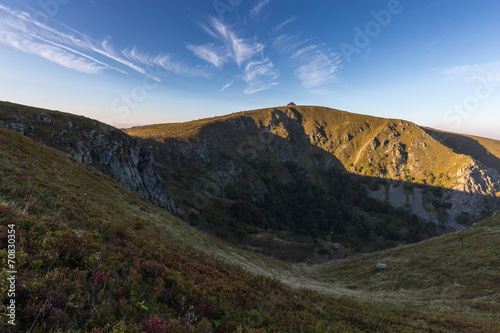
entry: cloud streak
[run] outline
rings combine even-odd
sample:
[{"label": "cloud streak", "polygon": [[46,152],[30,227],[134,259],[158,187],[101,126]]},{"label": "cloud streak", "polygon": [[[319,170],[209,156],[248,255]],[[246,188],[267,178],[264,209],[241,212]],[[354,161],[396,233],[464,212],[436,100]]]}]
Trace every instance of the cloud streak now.
[{"label": "cloud streak", "polygon": [[116,71],[128,75],[130,70],[158,81],[162,81],[157,73],[159,68],[179,75],[209,77],[208,71],[198,66],[189,66],[167,54],[161,54],[151,57],[139,53],[136,48],[120,51],[116,51],[112,46],[109,38],[99,42],[71,28],[60,24],[64,31],[56,29],[46,24],[41,23],[36,20],[27,12],[12,9],[0,4],[0,18],[2,23],[0,27],[0,43],[32,55],[38,56],[70,69],[90,74],[100,74],[107,70]]},{"label": "cloud streak", "polygon": [[209,25],[200,24],[201,28],[215,40],[218,41],[218,45],[211,44],[197,45],[188,44],[188,48],[195,53],[195,55],[212,64],[217,64],[219,69],[229,58],[234,60],[238,66],[240,66],[257,54],[263,51],[264,45],[260,43],[239,37],[228,26],[224,24],[217,18],[211,17],[209,20]]},{"label": "cloud streak", "polygon": [[471,81],[477,81],[486,80],[492,82],[500,82],[500,62],[494,62],[487,64],[477,64],[471,65],[455,66],[444,69],[442,73],[449,77],[453,79],[463,79]]},{"label": "cloud streak", "polygon": [[295,72],[295,74],[299,79],[305,88],[315,88],[319,86],[333,82],[337,77],[336,73],[341,67],[340,55],[333,54],[328,54],[315,49],[311,49],[306,51],[302,57],[304,59]]},{"label": "cloud streak", "polygon": [[225,49],[218,48],[212,43],[208,44],[200,45],[187,44],[186,47],[188,50],[192,51],[195,56],[209,63],[219,69],[221,69],[223,65],[227,62],[230,55]]},{"label": "cloud streak", "polygon": [[29,13],[11,9],[0,4],[0,11],[3,23],[1,33],[0,42],[6,45],[30,54],[36,55],[56,63],[65,67],[92,74],[96,74],[101,73],[104,69],[115,70],[125,72],[117,68],[97,59],[86,53],[90,46],[89,41],[84,41],[73,36],[56,30],[35,20]]},{"label": "cloud streak", "polygon": [[279,77],[278,72],[274,68],[273,63],[267,59],[260,61],[252,61],[247,64],[244,71],[243,79],[248,85],[244,92],[247,94],[253,94],[260,91],[268,89],[278,84],[275,80]]},{"label": "cloud streak", "polygon": [[273,39],[273,47],[285,57],[289,57],[291,66],[294,67],[294,74],[301,82],[302,86],[308,89],[314,88],[334,82],[337,78],[337,73],[342,67],[342,61],[339,54],[329,51],[324,45],[316,44],[311,44],[309,40],[305,40],[296,35],[282,34]]},{"label": "cloud streak", "polygon": [[271,1],[272,0],[261,0],[251,9],[250,13],[250,17],[255,18],[257,18],[264,7],[268,5]]},{"label": "cloud streak", "polygon": [[[241,78],[248,84],[243,93],[252,94],[267,89],[277,84],[276,79],[279,75],[272,62],[268,59],[263,57],[264,48],[264,44],[255,40],[238,36],[236,32],[216,18],[210,17],[207,24],[203,24],[199,23],[199,25],[213,40],[213,42],[199,45],[187,44],[186,48],[192,52],[197,57],[220,70],[227,64],[231,62],[237,65],[241,73]],[[223,86],[222,91],[228,88]]]},{"label": "cloud streak", "polygon": [[141,52],[135,47],[123,50],[122,53],[126,58],[136,63],[140,63],[148,67],[156,69],[160,68],[166,71],[183,76],[192,77],[197,77],[210,78],[210,72],[201,66],[186,66],[183,62],[176,60],[171,54],[163,54],[151,55],[147,53]]},{"label": "cloud streak", "polygon": [[95,74],[101,73],[105,67],[94,61],[90,61],[86,58],[78,56],[61,48],[47,44],[34,41],[30,36],[20,36],[13,33],[2,31],[0,34],[0,42],[25,53],[36,55],[51,61],[67,68],[70,68],[84,73]]},{"label": "cloud streak", "polygon": [[277,25],[273,28],[273,33],[275,33],[275,34],[282,30],[285,26],[292,22],[296,20],[295,16],[294,16],[289,19]]},{"label": "cloud streak", "polygon": [[231,82],[225,85],[221,88],[221,92],[225,91],[225,90],[234,84],[234,81],[231,81]]}]

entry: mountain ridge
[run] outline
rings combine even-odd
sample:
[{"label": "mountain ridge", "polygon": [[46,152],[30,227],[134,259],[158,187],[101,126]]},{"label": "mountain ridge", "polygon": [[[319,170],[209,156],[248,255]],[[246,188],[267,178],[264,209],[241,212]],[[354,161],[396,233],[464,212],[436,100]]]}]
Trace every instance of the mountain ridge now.
[{"label": "mountain ridge", "polygon": [[[403,182],[413,188],[427,186],[443,188],[444,202],[439,203],[433,198],[414,207],[408,196],[406,200],[412,212],[422,217],[455,229],[464,228],[460,223],[468,223],[492,213],[500,195],[500,177],[497,169],[483,163],[484,159],[474,159],[474,152],[461,151],[457,152],[427,133],[425,129],[409,121],[369,116],[320,107],[308,106],[283,106],[236,113],[178,124],[163,124],[125,129],[127,133],[142,139],[145,144],[152,149],[159,164],[175,163],[180,154],[192,164],[207,165],[224,156],[231,156],[233,163],[228,169],[219,164],[217,173],[241,174],[248,159],[256,161],[271,148],[273,154],[267,154],[266,158],[284,161],[294,161],[306,167],[310,174],[312,165],[322,166],[326,169],[331,166],[345,170],[350,174],[388,181],[394,184]],[[392,200],[386,200],[388,192],[379,195],[376,184],[367,188],[369,196],[393,204]],[[421,196],[417,189],[409,189],[411,196]],[[273,137],[281,142],[281,147],[272,146]],[[216,184],[221,189],[225,188],[229,179]],[[292,152],[293,148],[285,148],[293,145],[302,152]],[[164,178],[168,178],[172,171],[162,173]],[[264,188],[254,182],[253,187]],[[256,199],[263,200],[263,192]],[[490,155],[497,156],[494,150]],[[442,209],[436,205],[447,207]]]}]

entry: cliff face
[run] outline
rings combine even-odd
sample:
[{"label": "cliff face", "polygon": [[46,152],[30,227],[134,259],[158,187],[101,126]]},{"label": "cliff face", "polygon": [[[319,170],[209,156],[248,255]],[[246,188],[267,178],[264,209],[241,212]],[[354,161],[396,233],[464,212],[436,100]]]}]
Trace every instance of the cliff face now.
[{"label": "cliff face", "polygon": [[380,186],[376,190],[366,187],[368,195],[372,198],[390,203],[394,207],[407,209],[421,218],[436,223],[441,223],[447,227],[457,230],[463,229],[466,225],[491,214],[497,205],[496,197],[500,191],[500,176],[496,170],[481,165],[472,160],[470,164],[460,169],[450,182],[450,187],[441,191],[438,204],[444,207],[441,212],[444,216],[435,208],[435,198],[431,191],[427,191],[422,187],[405,186],[402,182],[396,181],[387,186]]},{"label": "cliff face", "polygon": [[450,217],[456,219],[462,214],[466,214],[476,219],[489,212],[495,208],[497,199],[500,193],[500,175],[497,170],[485,166],[471,159],[469,164],[457,171],[456,176],[451,185],[452,189],[446,191],[446,198],[452,205],[450,212]]},{"label": "cliff face", "polygon": [[88,165],[103,171],[128,189],[136,192],[151,202],[172,212],[176,212],[176,208],[170,196],[154,166],[154,159],[151,151],[139,144],[137,140],[117,129],[90,119],[63,113],[39,109],[35,109],[3,102],[0,106],[0,125],[4,125],[43,144],[60,150]]}]

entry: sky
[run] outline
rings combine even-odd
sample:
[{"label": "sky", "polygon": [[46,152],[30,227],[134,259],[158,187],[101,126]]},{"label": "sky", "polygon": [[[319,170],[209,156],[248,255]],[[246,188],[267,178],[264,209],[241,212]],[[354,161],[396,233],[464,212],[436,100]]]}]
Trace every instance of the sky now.
[{"label": "sky", "polygon": [[296,0],[161,0],[137,1],[121,0],[0,0],[0,100],[80,114],[120,127],[193,120],[247,110],[285,105],[291,102],[301,105],[316,105],[376,116],[408,120],[424,126],[500,139],[500,2],[496,0],[471,1],[467,0],[318,0],[309,2]]}]

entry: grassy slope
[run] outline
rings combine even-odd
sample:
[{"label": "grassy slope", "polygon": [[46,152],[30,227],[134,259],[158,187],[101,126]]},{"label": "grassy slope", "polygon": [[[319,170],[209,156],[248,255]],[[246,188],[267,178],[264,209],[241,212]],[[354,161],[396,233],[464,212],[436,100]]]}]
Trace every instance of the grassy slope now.
[{"label": "grassy slope", "polygon": [[[447,187],[451,184],[449,179],[439,177],[439,175],[454,175],[458,169],[467,165],[472,160],[465,151],[455,152],[430,136],[420,127],[407,121],[369,116],[316,106],[295,106],[292,110],[288,107],[270,108],[236,113],[225,116],[210,118],[178,124],[162,124],[131,128],[125,131],[131,136],[162,141],[167,138],[174,138],[180,140],[196,140],[205,126],[217,123],[223,123],[239,117],[247,117],[264,126],[271,125],[276,113],[282,112],[299,121],[313,144],[334,155],[346,169],[364,175],[396,179],[411,176],[407,181],[416,182],[426,180],[428,185]],[[284,137],[287,131],[278,126],[270,131]],[[399,149],[408,155],[406,160],[396,153]],[[430,181],[428,176],[431,172],[436,177]],[[378,146],[374,149],[373,140],[378,141]],[[493,147],[496,141],[492,140],[488,147]]]},{"label": "grassy slope", "polygon": [[464,134],[457,134],[429,128],[424,128],[427,132],[438,140],[458,153],[468,154],[477,160],[492,168],[494,168],[500,172],[500,141],[487,138]]},{"label": "grassy slope", "polygon": [[[149,326],[178,325],[180,331],[190,325],[196,331],[226,331],[238,327],[305,331],[335,329],[345,331],[408,331],[412,330],[459,331],[494,331],[494,326],[454,316],[422,313],[406,308],[399,309],[386,305],[327,298],[314,293],[290,289],[277,281],[256,277],[203,253],[205,251],[239,265],[248,267],[250,271],[283,278],[289,284],[326,290],[335,286],[329,280],[315,283],[308,267],[301,265],[293,266],[240,250],[190,227],[122,187],[106,176],[55,150],[45,147],[0,126],[0,171],[2,176],[0,192],[0,231],[2,275],[1,294],[5,296],[5,224],[16,223],[18,238],[17,258],[18,280],[18,328],[23,331],[34,325],[35,331],[46,332],[56,328],[69,329],[101,327],[97,332],[110,331],[110,328],[128,327],[128,331],[137,331]],[[160,315],[162,319],[155,319],[154,315]]]},{"label": "grassy slope", "polygon": [[[329,183],[321,166],[331,163],[342,166],[332,155],[321,148],[311,145],[303,129],[294,122],[300,122],[306,132],[314,132],[318,126],[327,126],[324,134],[333,141],[343,129],[346,118],[362,125],[369,119],[376,133],[387,126],[390,120],[353,114],[325,108],[297,107],[298,112],[294,113],[286,108],[276,109],[265,109],[179,124],[168,124],[139,127],[127,130],[130,134],[148,139],[142,143],[152,148],[158,168],[176,203],[187,213],[195,207],[200,214],[199,221],[215,234],[227,240],[233,240],[271,256],[304,262],[312,257],[317,237],[330,233],[334,225],[349,225],[350,221],[332,213],[333,210],[319,210],[332,204],[316,190],[312,201],[292,202],[294,195],[306,199],[307,191],[296,185],[310,185],[309,181],[334,197],[333,182]],[[347,232],[335,232],[336,241],[346,248],[351,247],[358,251],[370,251],[396,245],[387,239],[371,242],[375,237],[369,227],[358,233],[354,227]],[[210,197],[211,204],[199,210],[191,198],[205,195],[202,189],[213,180],[212,172],[226,171],[230,162],[242,169],[234,175],[235,181],[226,187],[223,182],[217,183],[224,194]],[[237,200],[246,198],[249,193],[249,187],[256,183],[266,185],[268,190],[267,204],[263,210],[250,200],[245,202],[249,208],[240,214],[250,218],[236,218]],[[194,141],[190,146],[201,150],[207,147],[210,162],[198,168],[196,159],[185,158],[184,152],[175,150],[180,141]],[[283,159],[290,159],[307,168],[309,179],[303,181],[298,173],[292,173]],[[274,134],[262,139],[258,128],[271,127]],[[339,201],[347,201],[354,196],[343,196],[346,186],[337,190]],[[403,231],[406,219],[402,218],[396,223],[396,214],[389,219]],[[279,219],[287,213],[295,216],[295,225]],[[413,239],[403,239],[408,243],[421,239],[418,232],[412,232]],[[254,147],[258,153],[254,160],[245,151]],[[363,231],[373,238],[361,240],[359,236]],[[361,135],[368,138],[374,136],[367,128]],[[337,177],[345,182],[351,179],[347,174]],[[291,182],[295,188],[281,186],[282,182]],[[358,145],[365,145],[371,141],[360,138]],[[320,216],[305,215],[313,211],[319,211]],[[286,230],[279,237],[274,230]],[[362,188],[354,190],[361,195],[365,195]],[[340,248],[334,256],[343,255]],[[259,215],[272,218],[252,218]],[[306,232],[295,232],[302,227]],[[260,185],[255,192],[262,193]],[[252,207],[256,213],[247,213]],[[290,237],[284,233],[291,229]],[[353,209],[351,204],[344,212]],[[342,203],[342,208],[347,207],[348,203]],[[287,207],[296,207],[291,212]],[[205,146],[197,142],[208,142]],[[275,229],[268,233],[266,229]],[[317,228],[319,234],[313,234]],[[371,207],[378,206],[376,202]]]},{"label": "grassy slope", "polygon": [[[340,261],[310,267],[311,277],[326,284],[346,287],[362,294],[371,299],[380,299],[390,303],[418,306],[437,312],[455,313],[486,318],[491,321],[500,322],[500,212],[493,217],[478,223],[473,227],[460,232],[446,235],[415,244],[376,253],[356,256]],[[379,262],[385,263],[390,267],[385,270],[377,270],[374,265]]]}]

